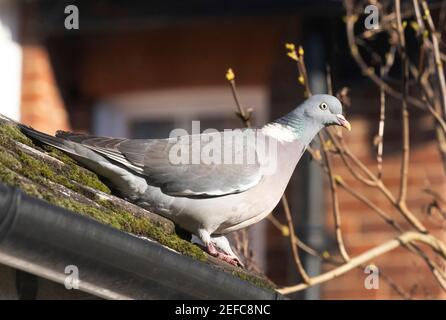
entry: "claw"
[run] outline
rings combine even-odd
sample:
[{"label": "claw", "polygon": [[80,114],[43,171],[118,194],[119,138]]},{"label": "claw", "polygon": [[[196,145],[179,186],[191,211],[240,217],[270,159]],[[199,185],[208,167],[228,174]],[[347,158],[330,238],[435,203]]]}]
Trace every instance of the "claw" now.
[{"label": "claw", "polygon": [[215,257],[225,262],[235,266],[239,266],[244,267],[240,260],[236,257],[233,257],[229,255],[218,251],[212,243],[208,243],[206,247],[207,247],[207,250],[210,255]]},{"label": "claw", "polygon": [[226,262],[232,265],[237,266],[238,266],[238,260],[233,258],[228,255],[218,252],[217,256],[216,256],[217,258]]}]

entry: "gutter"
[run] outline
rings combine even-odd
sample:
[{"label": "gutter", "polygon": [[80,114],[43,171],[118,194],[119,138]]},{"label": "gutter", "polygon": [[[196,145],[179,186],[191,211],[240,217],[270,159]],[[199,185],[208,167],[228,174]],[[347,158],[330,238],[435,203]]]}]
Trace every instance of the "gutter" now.
[{"label": "gutter", "polygon": [[16,188],[12,188],[0,183],[0,263],[61,284],[65,282],[68,276],[65,272],[66,266],[76,266],[79,272],[78,289],[96,296],[107,299],[261,299],[267,300],[284,299],[279,293],[260,288],[211,266],[175,252],[157,243],[141,239],[62,208],[57,207],[38,199],[26,195]]}]

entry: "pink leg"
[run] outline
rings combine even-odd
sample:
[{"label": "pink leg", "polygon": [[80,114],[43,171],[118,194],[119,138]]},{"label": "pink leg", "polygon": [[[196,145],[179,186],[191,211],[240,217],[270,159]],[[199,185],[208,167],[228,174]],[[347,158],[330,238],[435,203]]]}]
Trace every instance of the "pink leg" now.
[{"label": "pink leg", "polygon": [[207,250],[209,254],[232,265],[237,266],[239,262],[238,261],[238,260],[224,253],[218,251],[212,243],[213,242],[208,242],[207,245]]}]

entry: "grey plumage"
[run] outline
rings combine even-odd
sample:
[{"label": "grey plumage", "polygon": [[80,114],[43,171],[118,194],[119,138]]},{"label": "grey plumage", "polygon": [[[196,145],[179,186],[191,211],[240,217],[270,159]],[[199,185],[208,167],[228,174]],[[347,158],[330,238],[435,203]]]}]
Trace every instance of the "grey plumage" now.
[{"label": "grey plumage", "polygon": [[[195,196],[200,197],[217,196],[244,191],[257,183],[261,179],[259,163],[247,164],[246,163],[227,165],[210,163],[206,165],[193,163],[181,165],[171,163],[169,156],[173,147],[188,149],[189,156],[194,151],[192,147],[201,142],[201,148],[212,142],[209,140],[221,139],[223,143],[228,139],[233,140],[236,133],[230,132],[225,134],[221,132],[164,139],[138,139],[134,140],[80,135],[66,132],[58,132],[57,137],[80,143],[84,146],[126,167],[147,178],[150,184],[160,188],[164,194],[178,196]],[[256,147],[244,138],[243,147],[239,149],[241,153],[246,153],[248,149]],[[223,154],[223,147],[217,151],[216,158],[221,158]],[[245,137],[250,134],[248,130],[244,130],[240,134]]]},{"label": "grey plumage", "polygon": [[[228,139],[233,139],[235,134],[224,136],[223,132],[163,139],[139,139],[135,140],[120,138],[99,137],[62,132],[53,137],[22,125],[22,130],[30,136],[64,151],[90,169],[107,178],[122,195],[141,206],[165,216],[200,238],[207,247],[209,252],[231,262],[238,259],[232,251],[223,235],[227,233],[250,225],[262,219],[274,209],[283,193],[296,165],[305,149],[319,130],[328,125],[341,125],[350,129],[349,124],[342,115],[342,106],[336,98],[328,95],[315,95],[285,116],[261,128],[241,130],[237,135],[243,137],[237,152],[247,153],[253,150],[256,161],[231,164],[219,163],[198,163],[194,164],[172,163],[172,148],[179,148],[180,153],[187,152],[190,160],[193,147],[198,143],[203,148],[216,139],[223,141],[220,146],[212,149],[212,156],[216,159],[223,158]],[[246,137],[253,135],[273,143],[277,148],[277,163],[274,172],[267,172],[261,164],[260,153],[256,144]],[[267,160],[272,156],[267,153],[261,156]]]}]

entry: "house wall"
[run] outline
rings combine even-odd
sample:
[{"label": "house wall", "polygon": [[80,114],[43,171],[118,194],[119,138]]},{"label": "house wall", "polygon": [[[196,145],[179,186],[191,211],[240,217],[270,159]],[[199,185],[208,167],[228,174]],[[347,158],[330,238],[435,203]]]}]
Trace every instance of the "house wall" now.
[{"label": "house wall", "polygon": [[47,133],[54,134],[56,130],[70,130],[70,125],[65,104],[62,98],[60,89],[56,81],[54,67],[51,60],[47,46],[45,44],[45,38],[40,34],[37,25],[39,19],[34,13],[33,2],[23,7],[21,11],[20,37],[22,56],[21,70],[22,88],[20,98],[20,118],[21,122],[32,126],[36,129]]},{"label": "house wall", "polygon": [[[227,86],[224,75],[227,67],[233,67],[236,72],[238,87],[261,86],[269,89],[270,101],[270,116],[274,118],[288,111],[303,99],[300,88],[297,83],[295,65],[285,57],[283,43],[299,39],[300,31],[296,18],[263,18],[255,20],[217,22],[211,21],[97,34],[88,34],[68,37],[54,36],[44,41],[33,36],[23,43],[22,121],[46,132],[69,128],[68,113],[73,128],[77,131],[93,131],[93,107],[110,96],[169,90],[175,95],[178,89],[197,88],[203,89]],[[446,185],[430,122],[416,113],[410,113],[414,123],[412,130],[412,148],[409,181],[408,206],[422,219],[435,229],[439,236],[444,238],[444,226],[438,218],[425,215],[429,197],[421,191],[427,181],[440,193],[445,193]],[[351,133],[344,132],[345,139],[354,153],[375,172],[376,166],[376,150],[371,146],[378,124],[378,91],[364,79],[351,81],[334,80],[336,90],[345,85],[351,87],[352,107],[345,112],[354,127]],[[391,228],[379,220],[371,210],[354,199],[343,190],[339,190],[343,234],[348,254],[354,256],[395,236]],[[403,249],[398,250],[373,261],[384,274],[399,282],[403,289],[417,297],[443,297],[424,263]],[[321,286],[322,298],[352,298],[400,298],[381,276],[379,290],[369,290],[364,287],[365,272],[358,269]],[[268,224],[267,273],[279,286],[297,282],[297,275],[289,248],[289,239],[285,237],[272,225]],[[393,193],[397,195],[400,160],[400,127],[398,106],[394,100],[388,106],[389,117],[397,120],[386,124],[383,179]],[[358,190],[387,211],[407,229],[407,224],[378,192],[355,181],[337,157],[333,161],[333,171]],[[319,213],[326,216],[327,241],[318,249],[336,251],[331,210],[331,201],[328,184],[325,179],[325,193],[315,196],[325,203],[326,212]],[[298,225],[303,214],[299,212],[304,192],[299,184],[304,173],[300,165],[288,190],[289,198]],[[329,58],[335,62],[348,56],[348,52],[342,52]],[[342,66],[343,72],[357,73],[351,60],[349,67]],[[284,223],[284,217],[279,207],[275,216]],[[257,107],[241,96],[242,103],[249,107]],[[310,228],[298,232],[314,232]]]},{"label": "house wall", "polygon": [[[365,288],[364,283],[367,276],[363,268],[359,268],[322,286],[323,298],[340,299],[363,299],[368,298],[389,299],[397,299],[402,297],[384,280],[388,277],[398,284],[401,289],[414,298],[446,298],[445,294],[437,283],[424,260],[402,247],[369,262],[378,267],[381,273],[378,290]],[[421,112],[410,108],[411,126],[411,143],[407,200],[408,207],[439,239],[446,240],[444,219],[435,214],[429,215],[426,208],[433,199],[422,190],[428,185],[440,194],[446,194],[446,183],[443,169],[435,141],[432,120]],[[398,233],[388,224],[383,221],[374,211],[354,198],[340,187],[338,193],[342,224],[343,236],[348,254],[352,257],[395,237]],[[377,172],[376,150],[373,146],[373,140],[378,130],[379,92],[368,83],[352,87],[352,108],[347,110],[347,117],[351,118],[352,131],[343,133],[346,142],[354,154],[367,165],[372,172]],[[398,196],[400,180],[401,152],[401,128],[400,103],[387,98],[387,107],[384,139],[383,170],[383,181],[396,198]],[[409,225],[380,192],[357,181],[338,157],[333,157],[333,172],[338,175],[356,191],[367,197],[406,230],[412,229]],[[327,212],[327,228],[332,240],[332,250],[336,251],[333,238],[334,231],[330,192],[326,192]],[[435,260],[434,256],[426,246],[420,246]]]},{"label": "house wall", "polygon": [[56,130],[69,130],[70,126],[66,110],[55,81],[48,53],[46,48],[40,44],[28,44],[23,47],[23,69],[22,71],[23,83],[21,98],[21,122],[31,125],[36,129],[47,133],[54,134]]}]

